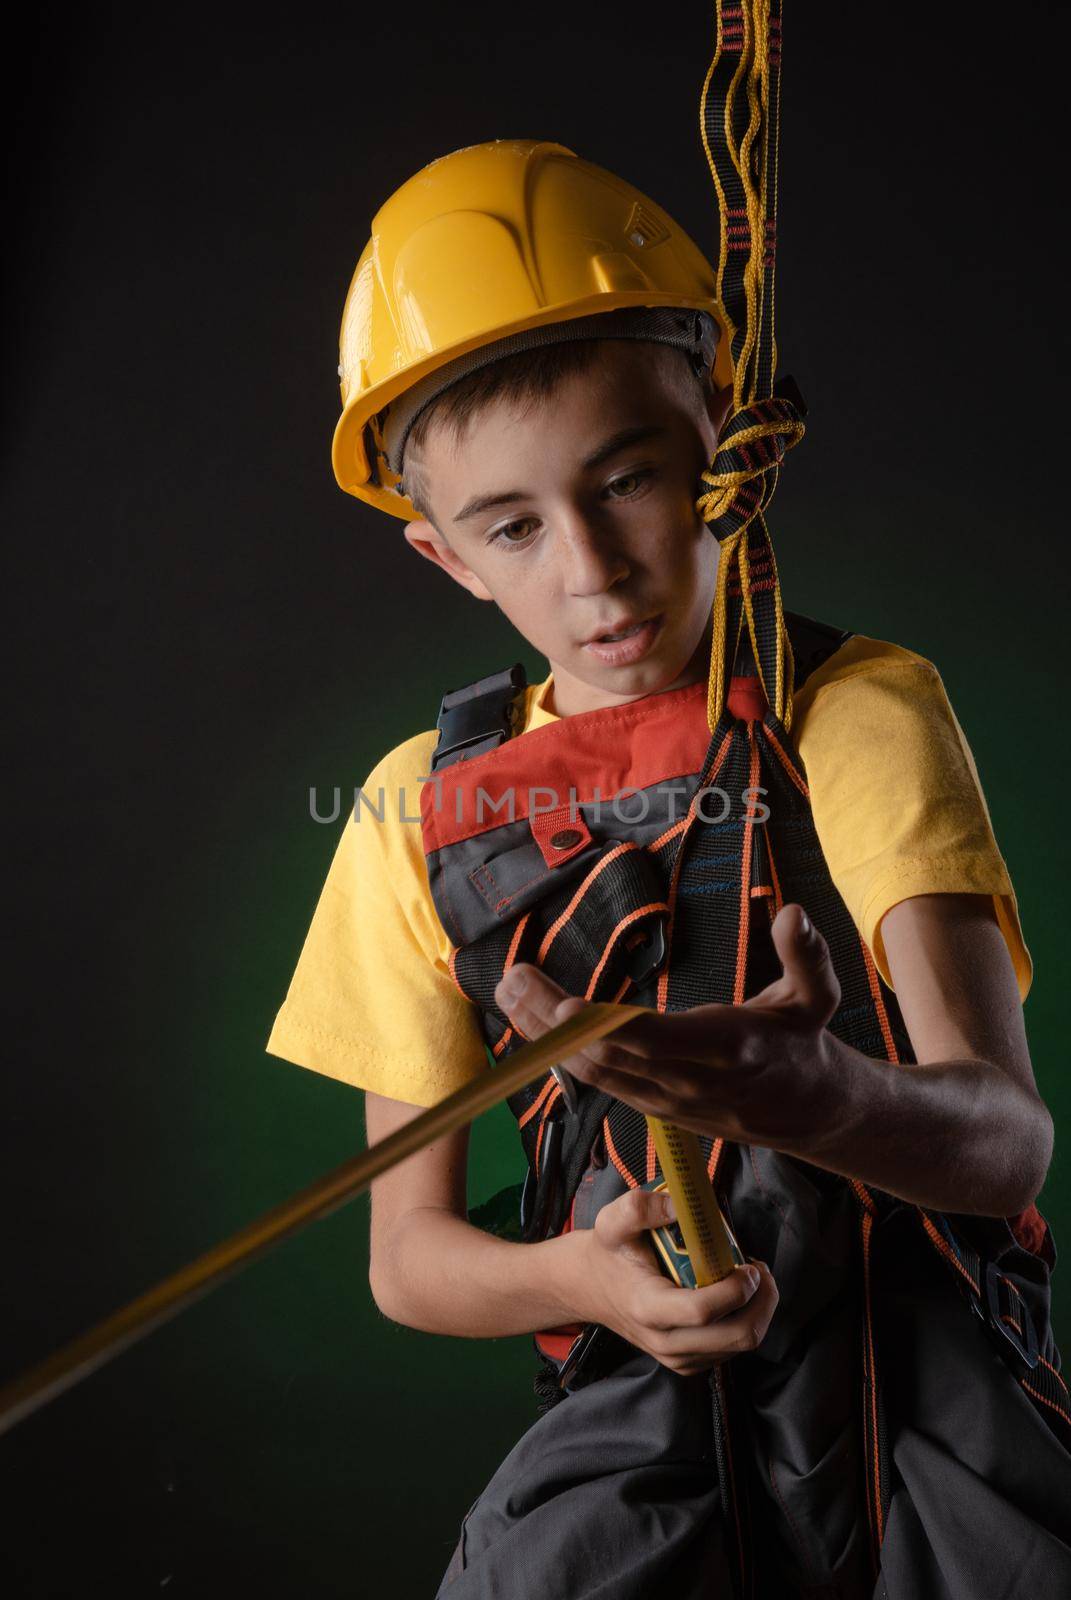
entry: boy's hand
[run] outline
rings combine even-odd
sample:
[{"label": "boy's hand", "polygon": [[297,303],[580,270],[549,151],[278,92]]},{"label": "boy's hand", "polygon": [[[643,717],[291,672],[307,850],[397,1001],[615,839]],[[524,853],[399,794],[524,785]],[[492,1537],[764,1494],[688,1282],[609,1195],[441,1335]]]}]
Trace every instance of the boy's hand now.
[{"label": "boy's hand", "polygon": [[[741,1005],[712,1004],[672,1013],[649,1011],[560,1064],[576,1078],[644,1112],[692,1131],[784,1150],[807,1148],[835,1118],[840,1094],[826,1027],[840,1000],[840,989],[825,941],[797,903],[783,906],[772,925],[772,938],[783,968],[782,977]],[[532,1040],[582,1010],[588,1002],[570,997],[535,966],[518,963],[496,988],[496,1001],[524,1036]]]},{"label": "boy's hand", "polygon": [[719,1283],[695,1290],[671,1284],[658,1266],[648,1232],[674,1218],[668,1196],[636,1188],[604,1206],[596,1215],[594,1228],[576,1231],[579,1265],[574,1297],[582,1319],[605,1325],[675,1373],[686,1376],[702,1372],[739,1353],[754,1350],[761,1343],[778,1302],[778,1291],[767,1266],[762,1261],[739,1267]]}]

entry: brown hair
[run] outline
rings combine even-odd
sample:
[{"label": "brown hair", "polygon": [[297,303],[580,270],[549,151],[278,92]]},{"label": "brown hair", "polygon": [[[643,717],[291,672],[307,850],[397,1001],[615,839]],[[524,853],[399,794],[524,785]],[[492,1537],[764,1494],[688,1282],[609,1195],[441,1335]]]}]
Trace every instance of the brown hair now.
[{"label": "brown hair", "polygon": [[[407,439],[402,488],[420,517],[432,523],[444,538],[432,515],[426,478],[415,458],[434,425],[450,429],[458,443],[476,415],[494,401],[503,400],[528,407],[553,395],[564,380],[587,369],[606,340],[592,338],[526,349],[501,358],[459,379],[418,414]],[[687,352],[662,344],[644,341],[646,355],[681,380],[686,372],[697,398],[710,392],[710,380],[698,377]]]}]

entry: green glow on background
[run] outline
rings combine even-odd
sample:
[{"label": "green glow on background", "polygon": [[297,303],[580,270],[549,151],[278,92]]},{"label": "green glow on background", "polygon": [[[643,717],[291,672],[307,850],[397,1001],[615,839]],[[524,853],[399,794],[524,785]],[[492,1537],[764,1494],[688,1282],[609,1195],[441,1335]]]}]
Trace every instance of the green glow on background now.
[{"label": "green glow on background", "polygon": [[[367,1198],[282,1249],[194,1315],[198,1350],[215,1352],[209,1363],[233,1437],[213,1443],[220,1498],[231,1498],[236,1474],[243,1480],[231,1537],[270,1525],[307,1562],[321,1536],[333,1545],[319,1578],[326,1584],[341,1547],[375,1573],[379,1543],[403,1546],[411,1593],[430,1592],[451,1552],[459,1519],[513,1442],[536,1418],[530,1384],[535,1363],[528,1338],[472,1342],[425,1335],[390,1324],[375,1309],[367,1285]],[[483,635],[458,625],[434,670],[421,669],[421,683],[395,685],[389,704],[356,679],[339,702],[317,708],[317,737],[297,726],[263,779],[255,822],[238,813],[219,819],[228,830],[226,889],[207,928],[199,965],[227,982],[198,996],[176,1056],[196,1066],[179,1143],[202,1153],[191,1203],[206,1239],[220,1233],[352,1153],[363,1138],[360,1093],[261,1052],[276,1007],[281,1001],[342,824],[318,826],[307,817],[307,784],[353,788],[389,746],[433,723],[439,692],[522,658],[533,680],[547,669],[486,606]],[[980,670],[978,641],[913,610],[912,583],[884,585],[880,598],[857,593],[858,573],[822,563],[826,534],[804,560],[801,538],[778,540],[789,606],[909,645],[936,659],[977,760],[1001,848],[1009,864],[1037,974],[1026,1012],[1039,1081],[1059,1123],[1071,1124],[1071,1103],[1061,1066],[1059,927],[1047,861],[1033,849],[1035,797],[1016,766],[1017,686]],[[521,1175],[520,1152],[512,1118],[503,1106],[474,1126],[469,1200],[480,1200]],[[1066,1165],[1060,1152],[1041,1202],[1059,1243],[1071,1224]],[[1071,1326],[1069,1283],[1056,1272],[1056,1334]],[[979,574],[979,615],[997,610],[988,576]],[[458,623],[473,607],[461,594],[443,599]],[[405,1533],[415,1515],[423,1532],[416,1542]],[[205,1382],[199,1361],[187,1381]],[[248,1478],[249,1461],[259,1462],[260,1478]],[[400,572],[410,553],[398,543]],[[374,1527],[376,1550],[364,1543]]]}]

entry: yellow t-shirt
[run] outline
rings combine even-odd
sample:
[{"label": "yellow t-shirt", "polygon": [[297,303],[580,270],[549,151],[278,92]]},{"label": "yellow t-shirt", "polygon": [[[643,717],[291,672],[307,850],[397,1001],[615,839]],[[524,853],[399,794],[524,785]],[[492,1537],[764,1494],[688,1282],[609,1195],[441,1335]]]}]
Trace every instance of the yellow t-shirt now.
[{"label": "yellow t-shirt", "polygon": [[[419,818],[421,781],[428,773],[438,734],[431,729],[406,740],[383,757],[361,787],[365,802],[349,814],[283,1006],[278,1013],[266,1048],[270,1053],[366,1090],[419,1106],[430,1106],[488,1068],[477,1008],[457,989],[448,969],[453,947],[437,916],[428,883]],[[881,918],[900,900],[935,891],[991,894],[1024,1000],[1033,976],[1010,877],[995,840],[973,757],[933,663],[903,647],[857,635],[811,675],[794,700],[793,735],[806,770],[817,832],[832,876],[886,983],[891,982],[880,930]],[[545,705],[553,685],[552,675],[527,690],[525,732],[559,719]]]}]

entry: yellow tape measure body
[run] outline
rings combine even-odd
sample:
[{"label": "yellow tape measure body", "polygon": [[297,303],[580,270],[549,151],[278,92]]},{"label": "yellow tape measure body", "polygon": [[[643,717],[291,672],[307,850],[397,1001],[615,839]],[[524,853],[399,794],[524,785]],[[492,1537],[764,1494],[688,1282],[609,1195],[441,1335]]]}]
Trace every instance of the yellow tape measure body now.
[{"label": "yellow tape measure body", "polygon": [[720,1281],[746,1260],[720,1209],[696,1134],[650,1116],[646,1118],[664,1177],[650,1181],[645,1187],[655,1192],[668,1190],[676,1206],[677,1222],[652,1230],[652,1240],[665,1272],[683,1287],[702,1287]]}]

